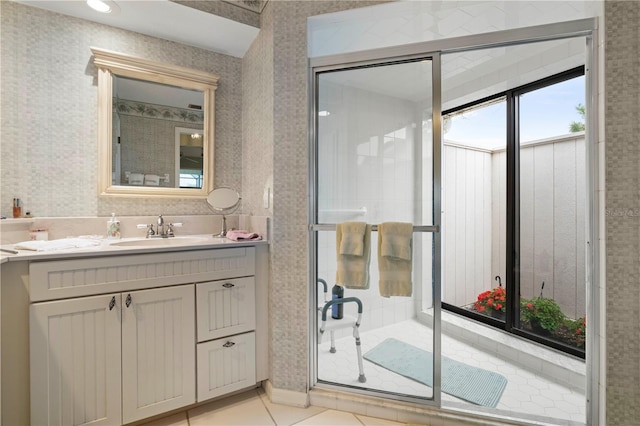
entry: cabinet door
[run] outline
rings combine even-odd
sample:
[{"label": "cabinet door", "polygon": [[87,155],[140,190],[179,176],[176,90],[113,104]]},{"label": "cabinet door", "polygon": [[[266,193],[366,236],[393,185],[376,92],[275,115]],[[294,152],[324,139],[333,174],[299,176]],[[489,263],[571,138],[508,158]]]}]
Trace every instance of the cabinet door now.
[{"label": "cabinet door", "polygon": [[255,282],[254,277],[231,279],[196,284],[197,302],[197,317],[198,343],[230,335],[255,330]]},{"label": "cabinet door", "polygon": [[202,401],[237,390],[251,386],[256,384],[255,332],[252,332],[198,344],[197,354],[198,358],[198,402]]},{"label": "cabinet door", "polygon": [[195,403],[195,323],[194,312],[195,306],[193,285],[180,286],[122,293],[122,383],[123,423],[128,423]]},{"label": "cabinet door", "polygon": [[30,352],[31,424],[38,425],[106,425],[121,424],[121,373],[120,294],[32,304],[30,308]]}]

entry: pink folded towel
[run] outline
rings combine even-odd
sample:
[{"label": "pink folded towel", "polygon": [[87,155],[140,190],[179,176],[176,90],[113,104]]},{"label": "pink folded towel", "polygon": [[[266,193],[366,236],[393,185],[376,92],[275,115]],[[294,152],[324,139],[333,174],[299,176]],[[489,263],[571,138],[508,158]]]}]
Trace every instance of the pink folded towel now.
[{"label": "pink folded towel", "polygon": [[256,233],[250,232],[243,230],[232,230],[227,232],[226,237],[231,240],[235,241],[254,240],[260,240],[262,239],[260,235]]}]

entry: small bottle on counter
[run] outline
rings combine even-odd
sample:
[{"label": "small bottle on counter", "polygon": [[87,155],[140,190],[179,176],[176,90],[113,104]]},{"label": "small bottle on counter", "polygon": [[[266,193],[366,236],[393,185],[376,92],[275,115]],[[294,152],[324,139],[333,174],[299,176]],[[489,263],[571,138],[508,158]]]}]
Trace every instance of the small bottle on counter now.
[{"label": "small bottle on counter", "polygon": [[107,223],[107,239],[120,239],[120,221],[115,217],[115,213],[112,213],[112,217],[111,218]]},{"label": "small bottle on counter", "polygon": [[18,198],[13,198],[13,218],[19,218],[22,216],[21,209],[21,200]]}]

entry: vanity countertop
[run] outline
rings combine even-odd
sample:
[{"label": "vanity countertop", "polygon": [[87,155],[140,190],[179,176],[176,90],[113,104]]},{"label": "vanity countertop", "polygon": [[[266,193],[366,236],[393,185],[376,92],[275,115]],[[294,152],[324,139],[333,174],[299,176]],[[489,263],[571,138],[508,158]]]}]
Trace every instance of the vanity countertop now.
[{"label": "vanity countertop", "polygon": [[2,249],[16,251],[16,254],[4,252],[0,252],[0,265],[6,262],[23,261],[58,260],[66,259],[140,254],[211,249],[237,247],[244,247],[268,244],[268,241],[260,240],[233,241],[226,238],[213,237],[210,233],[205,235],[188,235],[166,239],[125,238],[117,240],[99,240],[99,245],[83,248],[77,248],[48,251],[40,251],[16,249],[14,244],[8,244],[0,246]]}]

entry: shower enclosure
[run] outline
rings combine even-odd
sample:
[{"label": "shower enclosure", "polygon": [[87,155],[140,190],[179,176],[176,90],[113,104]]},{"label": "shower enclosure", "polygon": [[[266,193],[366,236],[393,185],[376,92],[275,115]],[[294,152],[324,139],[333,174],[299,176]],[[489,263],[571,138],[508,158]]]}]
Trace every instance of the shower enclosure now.
[{"label": "shower enclosure", "polygon": [[[310,288],[311,384],[430,405],[455,407],[460,400],[502,411],[516,392],[510,379],[496,390],[495,401],[482,401],[482,395],[455,394],[455,379],[440,367],[472,368],[480,377],[503,363],[501,359],[473,355],[461,360],[468,348],[444,333],[442,306],[478,321],[552,346],[557,343],[526,328],[521,299],[552,295],[566,308],[566,318],[577,321],[586,314],[597,319],[595,304],[595,204],[593,192],[595,163],[593,115],[596,90],[593,69],[593,19],[557,24],[311,59],[309,83],[313,90],[310,107]],[[362,303],[360,332],[366,382],[359,381],[357,348],[350,328],[336,330],[336,352],[331,352],[331,343],[317,334],[320,320],[318,310],[324,302],[320,279],[332,286],[336,281],[336,224],[359,220],[373,225],[368,289],[344,289],[344,297],[357,297]],[[412,258],[412,295],[381,298],[378,287],[378,254],[376,225],[385,222],[408,222],[413,225]],[[565,90],[566,81],[582,89],[570,111],[582,105],[584,128],[563,139],[554,134],[524,131],[536,125],[530,94],[548,87]],[[479,294],[500,287],[503,317],[489,317],[473,307]],[[534,217],[547,215],[550,202],[559,230],[571,227],[575,231],[558,235],[553,254],[543,251],[548,226]],[[594,378],[587,376],[586,389],[573,395],[583,402],[581,414],[567,414],[567,419],[584,421],[595,414],[585,405],[593,390]],[[544,176],[547,162],[554,161],[558,170],[571,169],[533,192],[535,176]],[[586,339],[587,375],[597,353],[595,339]],[[559,218],[564,201],[560,195],[573,191],[570,205]],[[344,304],[345,314],[358,316],[357,304]],[[552,272],[544,290],[539,289],[549,264]],[[462,333],[478,341],[471,326]],[[596,326],[579,330],[592,337]],[[550,187],[559,195],[544,198]],[[397,353],[411,354],[398,362]],[[527,160],[538,158],[536,169]],[[570,260],[562,254],[571,251]]]},{"label": "shower enclosure", "polygon": [[[434,182],[439,181],[439,144],[434,147],[433,140],[439,138],[439,79],[434,70],[439,68],[439,55],[422,54],[414,57],[340,70],[327,69],[317,74],[318,141],[316,178],[318,183],[317,239],[317,277],[335,283],[336,266],[335,245],[335,224],[346,221],[363,221],[375,225],[385,222],[408,222],[413,224],[413,263],[415,283],[411,296],[381,298],[378,289],[378,252],[375,228],[371,240],[370,288],[366,289],[345,289],[345,297],[359,297],[363,306],[361,331],[388,326],[413,318],[423,307],[423,300],[432,308],[436,287],[432,285],[438,278],[432,266],[438,262],[439,193],[434,190]],[[338,363],[338,367],[325,375],[325,379],[348,377],[347,370],[355,364]],[[385,391],[384,381],[368,374],[367,388]],[[422,343],[426,351],[437,348],[437,334],[429,333]],[[432,390],[424,388],[419,396],[433,399]],[[344,305],[348,314],[356,315],[356,305]],[[350,334],[350,329],[342,329],[340,337]],[[330,357],[324,357],[320,363],[333,362]],[[363,342],[363,348],[370,348],[370,342]],[[340,353],[346,349],[351,352],[353,348],[337,348]],[[319,351],[327,353],[320,344]]]}]

